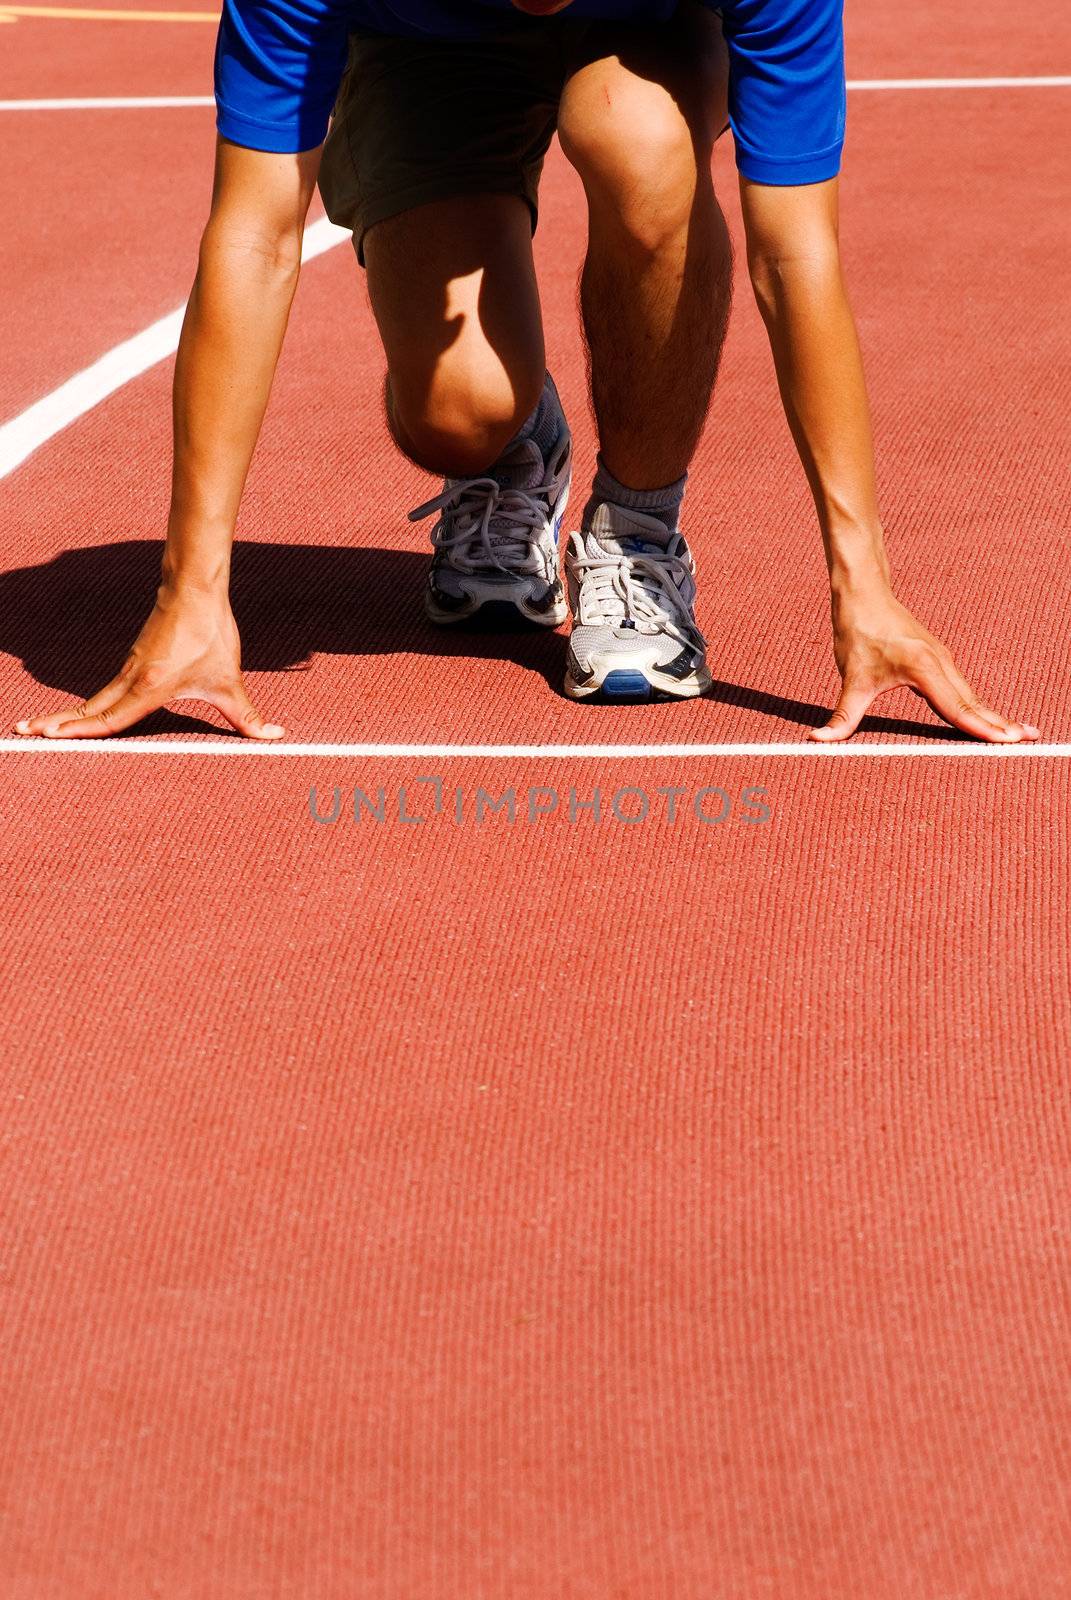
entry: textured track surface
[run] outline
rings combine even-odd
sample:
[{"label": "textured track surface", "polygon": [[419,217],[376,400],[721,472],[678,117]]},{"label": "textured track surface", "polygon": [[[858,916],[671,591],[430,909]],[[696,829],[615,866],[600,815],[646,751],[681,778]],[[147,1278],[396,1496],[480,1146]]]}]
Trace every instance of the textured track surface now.
[{"label": "textured track surface", "polygon": [[[760,321],[742,284],[718,397],[689,491],[686,523],[701,564],[700,620],[712,642],[713,698],[686,706],[607,710],[567,704],[559,694],[564,637],[447,639],[423,620],[420,599],[427,547],[404,513],[434,486],[396,457],[379,417],[380,354],[356,269],[346,246],[310,265],[242,521],[235,594],[252,681],[266,711],[299,738],[510,740],[792,738],[821,718],[835,688],[819,540],[778,404]],[[1071,737],[1071,672],[1065,647],[1071,578],[1061,547],[1071,516],[1067,398],[1055,376],[1066,367],[1066,315],[1055,314],[1051,294],[1071,247],[1062,151],[1066,92],[952,92],[854,97],[844,232],[874,392],[888,530],[904,596],[951,645],[986,697],[1057,739]],[[153,590],[166,498],[169,369],[164,366],[117,394],[0,484],[10,572],[0,577],[0,705],[7,716],[93,690],[120,662]],[[64,250],[63,220],[46,221],[33,258],[51,262],[35,289],[20,276],[8,310],[17,405],[182,301],[195,249],[210,131],[208,112],[96,112],[83,133],[83,189],[99,164],[112,216],[129,213],[129,243],[109,236],[101,261],[73,273],[91,284],[94,317],[86,316]],[[548,173],[540,251],[552,365],[577,432],[579,476],[594,455],[573,306],[583,228],[579,184],[559,159]],[[188,129],[174,197],[142,199],[115,168],[118,139],[143,121],[156,142],[163,125]],[[885,702],[869,736],[925,737],[933,721],[910,696]],[[22,149],[16,214],[28,209],[52,153]],[[159,282],[119,270],[141,247]],[[56,128],[73,145],[73,113],[21,127]],[[727,206],[734,200],[728,150],[718,160]],[[62,368],[68,322],[73,365]]]},{"label": "textured track surface", "polygon": [[[1044,759],[354,761],[78,754],[0,757],[6,993],[0,1218],[0,1569],[12,1600],[1059,1600],[1071,1593],[1068,1239],[1071,1234],[1068,763]],[[717,686],[699,705],[591,709],[557,694],[564,638],[438,635],[420,615],[424,549],[403,515],[429,488],[391,452],[378,415],[379,355],[354,264],[344,247],[310,266],[243,520],[236,593],[255,694],[296,739],[465,742],[793,740],[820,718],[834,688],[819,549],[779,412],[759,324],[742,286],[723,381],[687,503]],[[889,529],[902,589],[996,704],[1070,739],[1067,429],[1065,94],[862,94],[853,101],[844,235],[873,386]],[[1,179],[7,215],[0,422],[183,298],[205,199],[210,117],[194,111],[24,115]],[[122,655],[151,594],[165,495],[168,370],[126,387],[0,483],[0,707],[5,718],[94,689]],[[89,24],[5,24],[0,94],[201,92],[212,30],[119,24],[110,53]],[[1003,11],[913,4],[889,17],[853,18],[855,76],[1068,71],[1071,43],[1064,10],[1040,5],[1009,36]],[[540,254],[552,364],[590,462],[573,302],[583,228],[577,184],[558,158],[548,170]],[[918,744],[941,732],[905,697],[860,737]],[[159,738],[216,736],[195,709],[154,721]],[[625,786],[650,797],[646,822],[618,821],[612,799]],[[725,822],[701,821],[691,801],[704,786],[731,797]],[[516,792],[517,812],[475,817],[479,789]],[[383,802],[384,820],[351,820],[354,787]],[[769,821],[745,821],[744,788],[764,789]],[[683,788],[674,823],[658,788]]]}]

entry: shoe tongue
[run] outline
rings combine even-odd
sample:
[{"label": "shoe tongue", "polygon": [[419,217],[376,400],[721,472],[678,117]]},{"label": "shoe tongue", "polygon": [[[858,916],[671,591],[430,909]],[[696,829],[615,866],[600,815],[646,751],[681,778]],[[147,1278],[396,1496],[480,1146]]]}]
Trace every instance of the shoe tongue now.
[{"label": "shoe tongue", "polygon": [[518,442],[488,469],[488,476],[494,478],[502,488],[529,491],[543,486],[546,473],[546,469],[542,453],[534,440],[526,439]]},{"label": "shoe tongue", "polygon": [[636,555],[666,550],[674,534],[658,518],[604,501],[596,508],[588,535],[589,544],[613,554]]},{"label": "shoe tongue", "polygon": [[[514,444],[481,476],[495,480],[502,489],[532,492],[544,487],[547,471],[542,452],[532,439],[525,439]],[[519,526],[509,510],[499,509],[490,519],[487,528],[488,541],[493,548],[502,547],[508,551],[511,559],[520,560],[524,558],[527,539],[527,530]]]}]

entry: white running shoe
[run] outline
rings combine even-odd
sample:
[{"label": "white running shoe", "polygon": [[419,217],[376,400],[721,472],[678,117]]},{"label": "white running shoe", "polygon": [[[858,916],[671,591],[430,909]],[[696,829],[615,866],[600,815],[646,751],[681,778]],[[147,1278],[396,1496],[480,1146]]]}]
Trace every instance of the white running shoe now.
[{"label": "white running shoe", "polygon": [[547,460],[533,439],[521,440],[482,477],[445,480],[443,493],[409,513],[413,522],[437,512],[442,513],[431,534],[434,553],[425,594],[425,611],[434,624],[452,625],[469,620],[481,610],[490,619],[516,622],[517,616],[545,628],[559,627],[568,614],[559,568],[559,534],[569,492],[571,473],[571,436],[565,424]]},{"label": "white running shoe", "polygon": [[712,680],[705,661],[706,642],[694,622],[694,561],[683,535],[654,517],[606,502],[597,506],[589,534],[572,533],[566,553],[565,569],[574,623],[569,645],[564,691],[572,699],[586,699],[598,695],[610,699],[693,698],[706,692]]}]

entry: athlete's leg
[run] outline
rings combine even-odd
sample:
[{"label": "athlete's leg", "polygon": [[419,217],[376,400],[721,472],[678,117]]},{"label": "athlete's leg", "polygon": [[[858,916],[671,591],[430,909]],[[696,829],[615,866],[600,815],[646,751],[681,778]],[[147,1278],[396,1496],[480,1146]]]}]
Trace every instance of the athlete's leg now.
[{"label": "athlete's leg", "polygon": [[485,609],[547,627],[557,626],[566,615],[556,539],[570,486],[571,442],[554,386],[545,373],[542,326],[532,258],[530,205],[515,195],[476,194],[428,203],[380,221],[368,230],[363,241],[369,291],[387,359],[386,413],[399,447],[417,464],[444,477],[443,491],[412,515],[439,515],[432,533],[434,553],[425,594],[426,614],[440,626],[461,623]]},{"label": "athlete's leg", "polygon": [[618,481],[636,491],[674,485],[686,472],[708,410],[732,297],[730,240],[711,182],[711,147],[726,123],[727,63],[718,17],[700,8],[686,7],[676,23],[659,28],[605,29],[615,49],[574,71],[564,90],[559,113],[559,141],[584,183],[590,211],[589,247],[581,281],[581,305],[590,358],[592,396],[604,464]]},{"label": "athlete's leg", "polygon": [[545,380],[543,338],[531,240],[542,158],[552,136],[564,69],[564,54],[547,30],[507,18],[485,37],[456,41],[354,33],[349,66],[325,149],[320,181],[330,216],[353,229],[388,364],[388,411],[396,440],[420,465],[451,478],[478,475],[490,466],[536,407]]},{"label": "athlete's leg", "polygon": [[691,697],[710,685],[703,638],[694,621],[694,561],[677,524],[686,473],[708,409],[727,321],[731,290],[731,250],[709,174],[712,146],[726,118],[727,67],[719,20],[686,0],[672,25],[596,30],[591,53],[569,78],[560,107],[560,141],[584,182],[590,210],[589,248],[581,280],[581,299],[601,457],[579,533],[570,537],[565,564],[574,626],[567,658],[565,692],[577,698]]},{"label": "athlete's leg", "polygon": [[532,257],[531,214],[525,201],[515,196],[487,194],[435,201],[377,223],[364,238],[369,295],[388,363],[387,404],[392,433],[404,452],[425,469],[451,477],[476,476],[495,461],[535,408],[544,385],[545,365],[542,325]]},{"label": "athlete's leg", "polygon": [[459,41],[358,34],[352,38],[350,66],[325,151],[321,182],[330,215],[353,229],[387,360],[387,412],[398,445],[419,465],[444,477],[443,490],[412,516],[439,515],[432,529],[433,555],[424,602],[436,623],[461,623],[488,606],[552,627],[566,615],[556,540],[570,479],[570,438],[553,385],[547,378],[531,239],[542,159],[552,135],[566,61],[555,34],[512,22],[483,37]]}]

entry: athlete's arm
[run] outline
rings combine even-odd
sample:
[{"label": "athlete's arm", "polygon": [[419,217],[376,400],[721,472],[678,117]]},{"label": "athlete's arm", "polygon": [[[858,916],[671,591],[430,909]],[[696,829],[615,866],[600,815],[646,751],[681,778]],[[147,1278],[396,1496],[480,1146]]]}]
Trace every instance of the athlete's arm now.
[{"label": "athlete's arm", "polygon": [[825,544],[831,584],[835,657],[843,682],[831,721],[812,735],[825,741],[850,737],[877,696],[896,685],[910,685],[950,724],[979,738],[1007,742],[1036,737],[1036,730],[1010,721],[981,703],[944,648],[894,597],[878,513],[869,411],[856,330],[844,287],[838,242],[837,183],[845,131],[846,97],[842,0],[722,0],[724,30],[730,58],[729,100],[753,285],[769,334],[785,411],[814,496]]},{"label": "athlete's arm", "polygon": [[171,504],[160,588],[155,605],[119,674],[85,704],[16,724],[18,732],[56,737],[100,736],[120,731],[171,700],[200,699],[216,707],[237,731],[258,740],[282,737],[282,728],[266,724],[248,697],[241,675],[239,638],[229,602],[230,556],[239,502],[265,409],[297,282],[305,218],[318,172],[320,151],[347,55],[346,11],[337,0],[224,0],[214,63],[218,139],[212,207],[179,346],[174,387],[174,455]]},{"label": "athlete's arm", "polygon": [[245,150],[219,140],[212,208],[201,244],[199,264],[180,339],[173,392],[174,452],[171,505],[157,601],[119,674],[84,704],[17,724],[18,732],[51,737],[99,737],[120,731],[171,701],[195,698],[211,704],[242,734],[257,739],[280,738],[284,730],[265,722],[247,695],[241,675],[239,638],[229,601],[230,557],[239,502],[267,403],[299,273],[303,225],[318,171],[319,150],[294,155]]},{"label": "athlete's arm", "polygon": [[942,718],[964,732],[986,740],[1009,742],[1037,737],[1037,729],[1011,721],[980,702],[943,645],[911,616],[894,596],[877,503],[869,407],[855,323],[845,291],[838,243],[836,179],[802,186],[766,186],[741,177],[741,186],[751,279],[769,335],[785,412],[814,498],[826,552],[831,588],[835,656],[843,684],[831,721],[812,736],[826,741],[850,737],[875,699],[886,690],[904,684],[919,692]]}]

